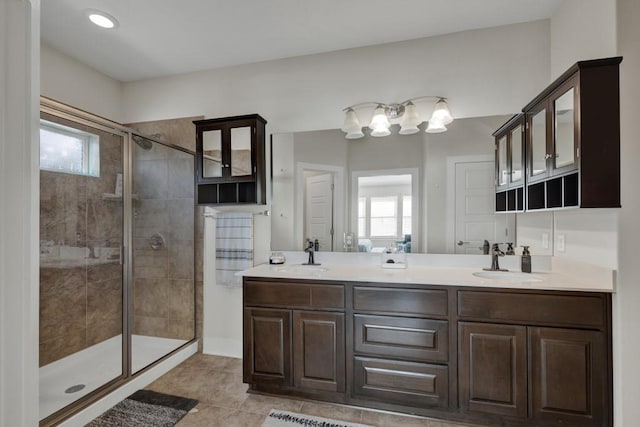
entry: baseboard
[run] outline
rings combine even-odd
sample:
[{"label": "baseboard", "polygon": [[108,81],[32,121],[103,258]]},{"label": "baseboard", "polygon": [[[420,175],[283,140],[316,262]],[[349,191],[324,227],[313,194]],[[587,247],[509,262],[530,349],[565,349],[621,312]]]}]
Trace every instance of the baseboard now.
[{"label": "baseboard", "polygon": [[209,337],[204,337],[203,342],[203,353],[207,354],[238,358],[242,358],[243,354],[243,344],[241,340],[225,338]]},{"label": "baseboard", "polygon": [[172,356],[133,379],[114,391],[58,425],[64,427],[70,427],[83,426],[136,391],[145,387],[178,365],[197,352],[198,341],[192,343]]}]

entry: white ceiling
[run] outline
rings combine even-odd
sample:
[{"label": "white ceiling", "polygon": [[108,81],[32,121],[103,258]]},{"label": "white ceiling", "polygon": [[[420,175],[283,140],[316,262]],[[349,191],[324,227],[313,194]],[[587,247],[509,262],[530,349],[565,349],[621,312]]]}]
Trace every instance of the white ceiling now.
[{"label": "white ceiling", "polygon": [[[117,80],[131,81],[235,65],[419,38],[449,33],[549,18],[562,0],[246,0],[46,0],[41,3],[41,34],[43,42]],[[84,11],[90,8],[104,11],[119,19],[119,28],[112,30],[99,29],[86,19]]]}]

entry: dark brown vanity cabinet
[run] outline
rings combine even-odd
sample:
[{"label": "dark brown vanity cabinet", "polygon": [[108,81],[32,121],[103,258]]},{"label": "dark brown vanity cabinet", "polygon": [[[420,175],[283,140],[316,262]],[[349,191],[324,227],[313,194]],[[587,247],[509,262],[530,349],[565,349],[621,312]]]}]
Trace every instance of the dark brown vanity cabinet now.
[{"label": "dark brown vanity cabinet", "polygon": [[266,204],[265,149],[265,130],[266,120],[258,114],[193,121],[196,127],[196,184],[198,204]]},{"label": "dark brown vanity cabinet", "polygon": [[525,426],[604,427],[612,425],[611,295],[603,293],[422,285],[418,284],[370,283],[245,277],[243,290],[244,320],[244,381],[250,385],[250,391],[282,394],[450,419],[459,422],[484,425]]},{"label": "dark brown vanity cabinet", "polygon": [[611,425],[611,352],[606,338],[610,327],[609,314],[610,301],[603,295],[547,293],[543,294],[487,291],[460,291],[458,300],[459,314],[459,381],[460,407],[462,411],[506,416],[530,420],[535,425],[594,426]]},{"label": "dark brown vanity cabinet", "polygon": [[244,348],[243,360],[244,382],[255,385],[287,387],[303,391],[341,393],[345,391],[345,334],[344,285],[271,281],[266,279],[260,281],[244,280]]},{"label": "dark brown vanity cabinet", "polygon": [[496,212],[516,212],[524,210],[525,161],[524,114],[513,115],[513,117],[492,135],[495,137],[496,191]]},{"label": "dark brown vanity cabinet", "polygon": [[522,110],[526,114],[527,172],[527,210],[533,210],[572,207],[595,208],[620,207],[620,191],[619,70],[621,57],[578,62],[549,86]]}]

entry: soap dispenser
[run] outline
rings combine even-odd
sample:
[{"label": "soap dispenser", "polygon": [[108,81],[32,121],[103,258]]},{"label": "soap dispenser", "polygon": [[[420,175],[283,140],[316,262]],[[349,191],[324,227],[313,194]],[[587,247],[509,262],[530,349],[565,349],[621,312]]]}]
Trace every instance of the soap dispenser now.
[{"label": "soap dispenser", "polygon": [[521,258],[521,271],[524,273],[531,273],[531,256],[529,250],[529,246],[522,246],[523,250],[523,252]]}]

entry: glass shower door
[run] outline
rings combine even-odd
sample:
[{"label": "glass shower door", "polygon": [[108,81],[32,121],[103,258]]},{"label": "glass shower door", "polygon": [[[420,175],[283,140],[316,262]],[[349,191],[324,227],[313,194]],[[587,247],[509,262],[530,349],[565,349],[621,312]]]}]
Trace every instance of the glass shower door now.
[{"label": "glass shower door", "polygon": [[132,284],[133,288],[131,354],[133,374],[195,338],[194,237],[194,155],[137,135],[133,135],[133,155],[132,159],[133,179],[133,258]]},{"label": "glass shower door", "polygon": [[121,256],[124,232],[124,208],[122,187],[124,164],[124,134],[81,120],[71,120],[43,112],[41,116],[40,143],[40,302],[39,330],[40,334],[39,358],[40,362],[40,420],[45,418],[113,380],[123,376],[123,267]]}]

